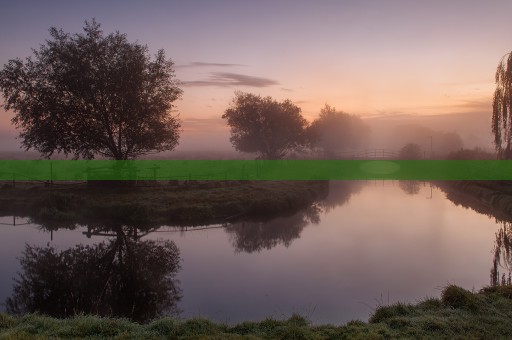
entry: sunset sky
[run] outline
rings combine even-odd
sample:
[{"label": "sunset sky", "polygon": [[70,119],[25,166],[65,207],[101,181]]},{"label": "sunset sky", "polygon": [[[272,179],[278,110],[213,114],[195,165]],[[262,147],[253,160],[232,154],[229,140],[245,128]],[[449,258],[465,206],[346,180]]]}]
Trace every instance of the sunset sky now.
[{"label": "sunset sky", "polygon": [[[127,34],[129,40],[147,44],[152,53],[161,48],[174,60],[177,78],[183,82],[184,98],[177,103],[177,109],[185,123],[185,133],[210,133],[213,126],[220,129],[219,119],[237,90],[291,100],[301,107],[306,118],[312,121],[326,102],[338,109],[366,117],[457,113],[462,112],[489,112],[494,85],[494,72],[501,57],[512,49],[512,0],[475,1],[471,0],[429,1],[394,0],[308,1],[94,1],[3,1],[0,14],[0,65],[15,57],[25,58],[49,36],[48,28],[54,26],[68,32],[80,32],[85,20],[96,18],[106,33],[117,30]],[[9,121],[12,114],[0,114],[0,130],[12,135]]]}]

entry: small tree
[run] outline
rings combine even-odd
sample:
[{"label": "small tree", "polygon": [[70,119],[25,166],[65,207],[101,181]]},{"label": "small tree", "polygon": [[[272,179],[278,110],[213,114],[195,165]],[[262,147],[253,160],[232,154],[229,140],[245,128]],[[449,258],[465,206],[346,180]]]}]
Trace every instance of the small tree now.
[{"label": "small tree", "polygon": [[370,132],[370,128],[364,123],[360,117],[342,112],[338,111],[333,107],[326,104],[321,111],[319,117],[310,125],[310,134],[314,145],[322,148],[327,155],[331,156],[337,152],[349,149],[354,149],[359,147],[368,139]]},{"label": "small tree", "polygon": [[104,36],[99,24],[94,21],[85,23],[84,33],[71,35],[55,28],[50,29],[51,40],[47,40],[38,50],[33,50],[33,56],[23,61],[19,59],[10,60],[0,72],[0,87],[5,98],[3,106],[6,110],[13,110],[16,114],[12,121],[21,131],[22,145],[27,149],[34,148],[47,157],[57,152],[90,159],[98,155],[118,160],[130,159],[154,151],[172,150],[178,143],[180,128],[179,118],[170,115],[172,103],[180,97],[182,92],[174,79],[173,62],[166,58],[163,50],[158,51],[153,61],[146,46],[128,42],[126,36],[117,32]]},{"label": "small tree", "polygon": [[295,148],[306,144],[307,140],[305,130],[308,124],[301,114],[301,109],[288,100],[279,103],[270,97],[261,98],[261,96],[248,93],[236,92],[235,97],[230,107],[225,112],[222,118],[227,119],[227,123],[231,128],[231,135],[230,140],[234,147],[239,151],[253,153],[258,153],[260,158],[269,159],[282,159],[290,151]]},{"label": "small tree", "polygon": [[511,117],[512,105],[512,52],[505,55],[501,60],[497,68],[495,76],[496,88],[493,99],[492,131],[494,135],[494,144],[499,158],[504,159],[508,159],[512,158],[511,140],[512,138],[512,121]]},{"label": "small tree", "polygon": [[422,154],[421,149],[419,145],[414,143],[409,143],[400,149],[399,153],[399,157],[400,159],[409,160],[414,160],[421,159]]}]

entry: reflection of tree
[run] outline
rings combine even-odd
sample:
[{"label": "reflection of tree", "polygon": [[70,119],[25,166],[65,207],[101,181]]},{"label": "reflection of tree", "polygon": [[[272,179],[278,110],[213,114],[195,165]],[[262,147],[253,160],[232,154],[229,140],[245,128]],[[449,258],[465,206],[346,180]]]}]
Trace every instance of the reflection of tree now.
[{"label": "reflection of tree", "polygon": [[400,189],[402,189],[406,194],[411,195],[415,195],[419,193],[420,189],[420,183],[419,181],[411,180],[400,180],[398,184],[399,184]]},{"label": "reflection of tree", "polygon": [[317,225],[320,221],[320,213],[325,212],[347,203],[352,195],[361,191],[366,182],[361,181],[329,181],[329,193],[327,197],[290,216],[276,218],[268,222],[240,222],[232,224],[226,227],[226,231],[230,234],[232,243],[237,252],[259,252],[264,249],[270,249],[280,244],[282,244],[288,247],[294,239],[299,238],[302,231],[305,226],[311,223]]},{"label": "reflection of tree", "polygon": [[245,252],[250,253],[255,252],[259,252],[264,249],[271,249],[279,244],[283,244],[287,247],[291,244],[293,240],[299,238],[303,228],[310,223],[316,224],[320,222],[319,214],[321,210],[317,204],[314,204],[309,207],[289,217],[280,217],[267,222],[240,222],[228,225],[225,229],[228,234],[230,234],[232,244],[237,252]]},{"label": "reflection of tree", "polygon": [[78,313],[95,314],[103,316],[125,317],[141,322],[166,314],[177,312],[176,305],[181,296],[175,276],[180,267],[179,262],[179,251],[173,241],[137,241],[127,236],[120,227],[115,228],[117,238],[92,246],[79,245],[60,252],[52,247],[39,247],[27,245],[20,262],[23,271],[15,281],[13,296],[6,301],[7,311],[16,314],[36,312],[58,317],[68,317]]},{"label": "reflection of tree", "polygon": [[348,203],[353,194],[359,193],[362,189],[365,184],[365,181],[329,181],[329,193],[327,197],[323,200],[319,202],[319,206],[326,212],[328,212],[337,207]]},{"label": "reflection of tree", "polygon": [[[494,249],[494,258],[490,276],[492,286],[511,284],[512,254],[512,223],[503,221],[502,226],[496,234],[496,239]],[[504,269],[504,272],[500,273],[499,270],[500,267]],[[508,271],[508,277],[506,273],[504,273]]]}]

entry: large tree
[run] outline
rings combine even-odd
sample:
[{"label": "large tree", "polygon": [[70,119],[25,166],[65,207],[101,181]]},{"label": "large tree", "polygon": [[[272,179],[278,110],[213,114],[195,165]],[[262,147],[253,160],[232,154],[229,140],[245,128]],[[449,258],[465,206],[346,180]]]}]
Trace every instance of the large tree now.
[{"label": "large tree", "polygon": [[282,159],[287,153],[295,148],[306,144],[306,128],[308,123],[301,114],[301,109],[288,100],[279,102],[269,97],[263,97],[249,93],[237,92],[231,105],[225,112],[222,118],[227,119],[227,123],[231,128],[231,135],[230,140],[234,147],[239,151],[253,153],[258,153],[260,158],[267,159]]},{"label": "large tree", "polygon": [[494,135],[494,142],[499,158],[506,159],[512,158],[511,140],[512,138],[512,119],[511,115],[512,107],[512,52],[505,55],[501,60],[497,68],[495,76],[496,88],[493,99],[492,131]]},{"label": "large tree", "polygon": [[315,141],[314,145],[322,148],[327,156],[333,156],[337,153],[346,150],[354,150],[360,147],[367,141],[370,133],[370,129],[363,121],[360,117],[342,112],[326,104],[320,113],[319,117],[311,124],[310,131],[311,138]]},{"label": "large tree", "polygon": [[20,59],[9,60],[0,72],[0,87],[5,97],[3,108],[17,112],[12,121],[21,131],[20,135],[22,144],[27,150],[33,148],[49,158],[54,152],[90,159],[99,156],[120,160],[131,159],[150,152],[171,150],[178,144],[180,125],[178,117],[171,114],[173,102],[179,98],[182,92],[174,75],[173,62],[165,57],[163,49],[152,58],[146,45],[128,42],[126,35],[118,32],[104,35],[99,24],[94,20],[85,23],[84,33],[70,34],[54,28],[50,29],[51,38],[24,61]]}]

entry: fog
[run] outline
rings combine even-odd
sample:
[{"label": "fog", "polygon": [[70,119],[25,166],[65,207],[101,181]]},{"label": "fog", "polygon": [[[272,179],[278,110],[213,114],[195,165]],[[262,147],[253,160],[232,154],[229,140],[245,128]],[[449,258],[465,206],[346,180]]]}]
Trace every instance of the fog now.
[{"label": "fog", "polygon": [[[431,143],[434,156],[445,156],[447,153],[461,148],[468,149],[479,148],[493,153],[493,138],[491,132],[491,113],[457,113],[453,114],[422,116],[403,116],[372,118],[364,120],[371,127],[371,140],[367,143],[368,148],[388,149],[397,151],[407,143],[417,144],[426,154],[430,153]],[[460,136],[459,144],[455,139]]]},{"label": "fog", "polygon": [[[407,143],[413,143],[419,145],[425,155],[430,155],[430,143],[432,138],[432,156],[443,157],[449,152],[462,147],[466,149],[480,148],[486,151],[493,152],[491,128],[491,113],[458,113],[454,114],[423,116],[417,115],[403,115],[363,118],[364,122],[370,127],[371,132],[366,143],[360,146],[360,150],[352,150],[356,152],[370,149],[386,149],[397,152]],[[177,159],[230,159],[239,158],[252,159],[254,155],[236,152],[229,140],[229,128],[220,117],[203,119],[183,119],[182,125],[183,129],[178,147],[173,151],[150,155],[142,157],[160,159],[164,158]],[[5,126],[0,129],[0,157],[4,159],[39,159],[38,153],[34,151],[25,152],[16,138],[18,132],[11,127]],[[459,144],[454,136],[460,137]]]}]

